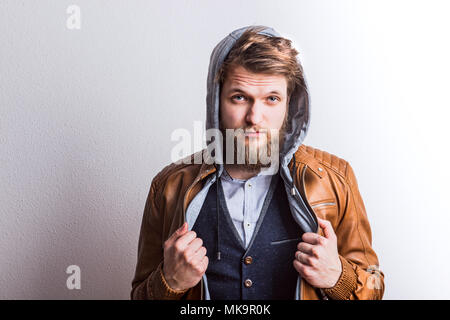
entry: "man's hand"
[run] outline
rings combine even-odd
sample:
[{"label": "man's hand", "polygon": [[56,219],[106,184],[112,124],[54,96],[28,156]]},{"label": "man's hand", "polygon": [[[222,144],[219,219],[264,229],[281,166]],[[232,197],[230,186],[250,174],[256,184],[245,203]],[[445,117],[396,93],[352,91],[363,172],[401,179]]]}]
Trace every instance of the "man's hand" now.
[{"label": "man's hand", "polygon": [[206,255],[206,249],[203,245],[202,239],[196,237],[196,233],[193,231],[185,232],[188,230],[187,221],[182,226],[171,235],[164,243],[164,252],[163,273],[164,277],[171,288],[175,290],[182,290],[194,287],[200,281],[208,266],[208,258]]},{"label": "man's hand", "polygon": [[297,247],[299,251],[295,251],[295,258],[293,264],[298,273],[311,285],[318,288],[329,288],[334,286],[338,280],[342,271],[342,267],[337,248],[337,240],[336,235],[329,221],[317,218],[320,226],[323,229],[325,238],[315,233],[304,233],[302,237],[303,242],[300,242]]}]

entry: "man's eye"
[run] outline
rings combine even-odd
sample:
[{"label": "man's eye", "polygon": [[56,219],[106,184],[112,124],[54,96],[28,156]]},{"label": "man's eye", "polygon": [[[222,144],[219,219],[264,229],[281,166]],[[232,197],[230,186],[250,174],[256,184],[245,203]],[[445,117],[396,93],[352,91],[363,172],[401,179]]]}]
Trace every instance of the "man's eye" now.
[{"label": "man's eye", "polygon": [[270,96],[269,99],[274,98],[274,100],[271,100],[271,102],[275,102],[279,100],[279,98],[275,96]]},{"label": "man's eye", "polygon": [[[244,98],[244,96],[242,95],[236,95],[231,98],[236,100],[236,97],[240,97]],[[239,99],[236,101],[242,101],[244,100],[239,100]]]}]

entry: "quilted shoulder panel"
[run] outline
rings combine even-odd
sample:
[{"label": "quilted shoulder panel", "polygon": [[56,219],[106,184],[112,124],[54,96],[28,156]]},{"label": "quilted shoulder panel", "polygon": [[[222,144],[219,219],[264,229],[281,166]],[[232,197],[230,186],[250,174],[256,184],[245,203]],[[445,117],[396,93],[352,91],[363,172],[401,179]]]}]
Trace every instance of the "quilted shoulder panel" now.
[{"label": "quilted shoulder panel", "polygon": [[348,163],[347,161],[335,155],[320,149],[305,145],[305,151],[309,154],[313,156],[318,162],[334,171],[344,177],[346,176],[346,174]]}]

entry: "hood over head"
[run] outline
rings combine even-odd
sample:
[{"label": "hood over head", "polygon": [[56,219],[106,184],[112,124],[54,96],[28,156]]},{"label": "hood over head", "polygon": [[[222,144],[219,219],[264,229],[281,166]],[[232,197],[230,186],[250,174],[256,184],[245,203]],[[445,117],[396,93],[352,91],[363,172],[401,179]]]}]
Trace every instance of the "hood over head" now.
[{"label": "hood over head", "polygon": [[[317,228],[317,221],[308,213],[303,212],[306,207],[295,185],[288,167],[295,151],[299,148],[306,136],[309,127],[310,119],[310,101],[305,79],[304,86],[300,85],[296,85],[292,92],[290,99],[288,108],[287,123],[284,142],[280,150],[279,168],[281,177],[283,178],[294,219],[295,219],[305,232],[316,232]],[[217,72],[235,43],[246,30],[251,27],[262,27],[263,29],[257,33],[273,37],[281,37],[281,35],[271,27],[259,26],[252,25],[240,28],[235,30],[230,33],[217,44],[211,53],[207,81],[206,114],[206,130],[214,128],[219,130],[220,83],[214,80]],[[215,164],[217,169],[217,178],[223,173],[223,164]],[[296,201],[292,201],[289,197],[293,197]],[[297,61],[301,64],[297,55]]]}]

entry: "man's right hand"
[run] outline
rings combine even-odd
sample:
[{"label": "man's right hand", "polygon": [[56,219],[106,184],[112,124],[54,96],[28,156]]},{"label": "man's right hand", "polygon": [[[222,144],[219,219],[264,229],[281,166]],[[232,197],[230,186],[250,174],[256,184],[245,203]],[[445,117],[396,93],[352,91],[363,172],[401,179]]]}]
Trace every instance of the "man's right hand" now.
[{"label": "man's right hand", "polygon": [[209,261],[206,255],[206,249],[203,245],[202,239],[198,238],[194,231],[188,231],[188,226],[186,221],[182,226],[173,233],[164,243],[164,251],[163,274],[169,286],[175,290],[182,290],[194,287],[200,281],[208,266]]}]

